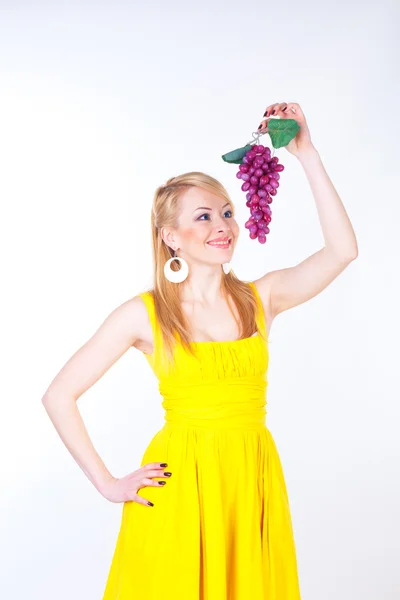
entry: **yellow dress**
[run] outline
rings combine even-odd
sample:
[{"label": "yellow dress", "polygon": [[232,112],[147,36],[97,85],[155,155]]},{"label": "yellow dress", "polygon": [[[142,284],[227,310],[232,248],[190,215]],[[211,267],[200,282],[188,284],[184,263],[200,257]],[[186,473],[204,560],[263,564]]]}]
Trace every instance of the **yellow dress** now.
[{"label": "yellow dress", "polygon": [[[181,345],[177,345],[173,370],[166,373],[160,366],[161,336],[157,323],[151,294],[145,291],[141,296],[147,307],[154,337],[154,353],[145,356],[158,379],[166,423],[154,436],[145,450],[140,467],[149,462],[167,462],[171,476],[163,487],[147,486],[139,490],[138,494],[154,503],[152,507],[132,501],[123,503],[122,520],[104,593],[103,600],[301,600],[294,538],[287,490],[278,451],[266,423],[266,393],[269,356],[268,345],[259,334],[240,340],[216,342],[195,342],[198,359],[187,354]],[[263,308],[255,285],[249,281],[258,302],[257,324],[267,337]]]}]

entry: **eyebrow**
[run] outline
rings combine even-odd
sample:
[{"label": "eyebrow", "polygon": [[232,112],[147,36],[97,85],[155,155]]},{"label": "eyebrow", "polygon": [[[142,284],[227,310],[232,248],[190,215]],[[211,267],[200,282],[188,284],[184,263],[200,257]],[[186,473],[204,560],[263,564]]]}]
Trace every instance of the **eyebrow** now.
[{"label": "eyebrow", "polygon": [[[209,207],[200,207],[196,208],[193,212],[197,212],[195,211],[202,209],[209,210],[213,210]],[[228,205],[231,205],[231,203],[229,202],[225,204],[222,208],[223,208]]]}]

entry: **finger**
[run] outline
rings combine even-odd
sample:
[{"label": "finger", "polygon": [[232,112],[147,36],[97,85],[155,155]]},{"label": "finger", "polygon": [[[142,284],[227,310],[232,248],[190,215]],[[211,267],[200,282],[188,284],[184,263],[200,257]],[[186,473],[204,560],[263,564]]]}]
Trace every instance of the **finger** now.
[{"label": "finger", "polygon": [[164,486],[167,482],[163,480],[158,480],[147,478],[143,478],[141,481],[141,487],[148,486],[152,486],[157,487]]},{"label": "finger", "polygon": [[166,462],[149,462],[142,466],[141,468],[146,469],[164,469],[168,466]]},{"label": "finger", "polygon": [[152,470],[149,470],[145,472],[145,476],[148,477],[171,477],[172,473],[167,471]]},{"label": "finger", "polygon": [[269,106],[263,116],[267,116],[266,117],[273,115],[277,115],[276,114],[279,108],[279,103],[276,103]]},{"label": "finger", "polygon": [[[167,463],[151,462],[142,466],[139,470],[143,471],[147,474],[150,470],[161,472],[164,471],[167,466],[168,466]],[[163,465],[165,466],[160,466]]]},{"label": "finger", "polygon": [[133,501],[146,506],[153,506],[155,505],[148,500],[144,498],[137,494],[133,494],[131,500],[132,501]]},{"label": "finger", "polygon": [[[283,117],[285,117],[285,112],[287,109],[287,104],[285,103],[275,103],[277,104],[270,105],[265,112],[263,116],[267,117],[270,115],[278,116],[279,115]],[[267,128],[267,126],[268,118],[266,122],[262,121],[259,127],[258,126],[258,130],[262,131]]]},{"label": "finger", "polygon": [[263,117],[268,117],[270,115],[274,105],[269,105],[264,113]]},{"label": "finger", "polygon": [[286,103],[281,103],[273,105],[273,107],[270,114],[276,116],[284,116],[286,111],[287,111],[288,104]]},{"label": "finger", "polygon": [[281,104],[280,104],[278,109],[274,116],[279,116],[280,119],[289,119],[292,117],[293,113],[291,113],[288,109],[288,105],[287,103],[283,103]]},{"label": "finger", "polygon": [[302,117],[304,116],[299,104],[295,103],[288,103],[288,111],[286,112],[289,112],[293,114],[296,114]]}]

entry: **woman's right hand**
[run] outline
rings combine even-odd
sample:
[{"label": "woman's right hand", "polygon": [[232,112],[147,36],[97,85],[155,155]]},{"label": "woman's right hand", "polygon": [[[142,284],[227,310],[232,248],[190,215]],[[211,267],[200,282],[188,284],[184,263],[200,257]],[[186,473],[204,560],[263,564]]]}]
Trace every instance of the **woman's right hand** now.
[{"label": "woman's right hand", "polygon": [[147,506],[154,506],[153,504],[138,494],[138,490],[147,486],[155,486],[160,487],[165,485],[167,481],[154,481],[152,477],[162,478],[161,477],[169,478],[172,473],[165,471],[165,466],[162,468],[160,463],[152,462],[144,465],[137,470],[121,478],[111,478],[103,487],[101,492],[104,497],[110,501],[116,503],[130,501],[134,501]]}]

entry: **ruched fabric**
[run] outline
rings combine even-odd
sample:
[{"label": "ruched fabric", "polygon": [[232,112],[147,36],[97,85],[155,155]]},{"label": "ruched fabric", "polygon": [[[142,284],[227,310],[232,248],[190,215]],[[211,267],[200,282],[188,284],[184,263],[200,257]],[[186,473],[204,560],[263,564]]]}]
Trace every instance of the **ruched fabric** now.
[{"label": "ruched fabric", "polygon": [[[145,356],[158,380],[166,424],[153,436],[144,452],[141,464],[166,461],[171,475],[165,486],[140,488],[138,494],[154,503],[152,508],[132,501],[123,503],[121,524],[105,589],[103,600],[301,600],[294,537],[288,495],[280,458],[273,437],[266,425],[268,352],[268,340],[257,334],[241,340],[218,342],[193,342],[197,352],[196,358],[189,356],[179,344],[176,349],[173,369],[164,370],[161,359],[162,343],[151,294],[145,291],[141,296],[147,307],[154,337],[154,353]],[[249,282],[258,302],[257,325],[267,338],[263,308],[255,285]]]}]

